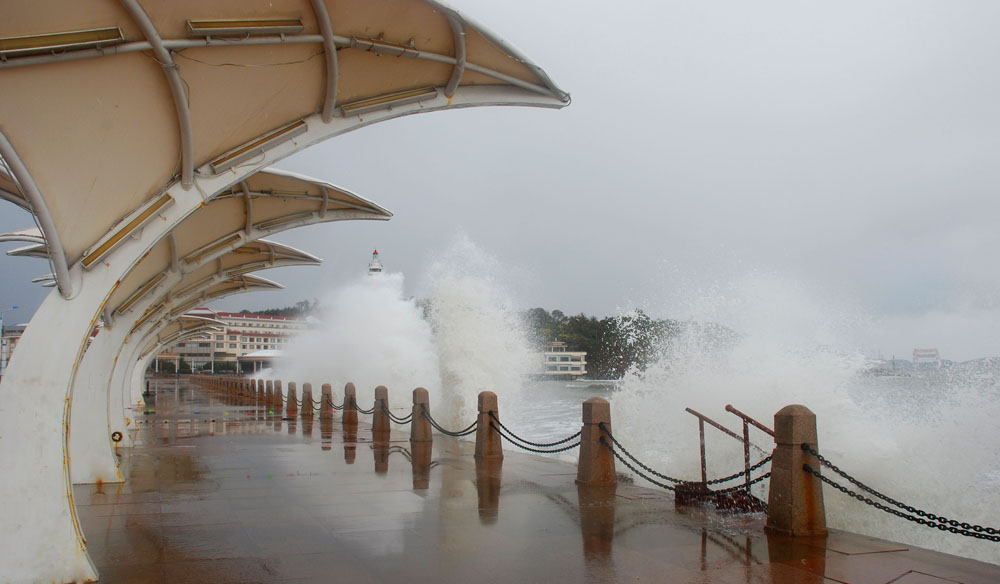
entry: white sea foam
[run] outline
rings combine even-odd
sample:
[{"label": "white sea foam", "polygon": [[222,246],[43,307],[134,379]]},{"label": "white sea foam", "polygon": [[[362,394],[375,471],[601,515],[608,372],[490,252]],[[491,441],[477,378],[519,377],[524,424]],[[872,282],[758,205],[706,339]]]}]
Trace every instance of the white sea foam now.
[{"label": "white sea foam", "polygon": [[[1000,526],[1000,494],[997,475],[1000,435],[995,421],[1000,414],[997,386],[993,380],[943,373],[906,378],[860,376],[866,359],[851,347],[869,326],[857,312],[813,294],[785,278],[756,273],[727,285],[692,291],[684,306],[695,319],[727,324],[741,335],[733,345],[723,350],[698,327],[690,327],[680,339],[664,348],[664,358],[643,372],[630,371],[612,402],[615,433],[642,461],[675,476],[697,479],[700,475],[697,419],[684,411],[688,406],[741,433],[740,419],[723,410],[728,403],[771,427],[775,411],[793,402],[805,405],[817,414],[820,450],[837,465],[890,496],[931,512],[981,525]],[[864,533],[1000,564],[1000,550],[997,545],[921,527],[865,506],[827,487],[824,492],[829,526]],[[714,428],[707,428],[708,478],[727,475],[743,467],[742,446]],[[774,446],[769,437],[753,430],[750,439],[768,451]],[[766,500],[766,482],[755,493]],[[751,453],[753,461],[764,455],[760,450]]]}]

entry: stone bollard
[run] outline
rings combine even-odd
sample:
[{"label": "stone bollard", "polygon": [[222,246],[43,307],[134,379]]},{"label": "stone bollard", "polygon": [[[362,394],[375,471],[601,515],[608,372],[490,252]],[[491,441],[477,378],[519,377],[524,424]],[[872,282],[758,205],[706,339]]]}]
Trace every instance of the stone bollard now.
[{"label": "stone bollard", "polygon": [[286,417],[293,418],[297,416],[298,410],[296,384],[295,382],[289,382],[288,385],[286,401],[287,402]]},{"label": "stone bollard", "polygon": [[596,397],[586,400],[583,404],[583,424],[581,432],[577,479],[576,483],[581,485],[602,486],[615,485],[617,481],[614,456],[611,450],[601,443],[601,437],[609,444],[610,441],[600,427],[602,423],[610,434],[611,430],[610,405],[608,401],[602,398]]},{"label": "stone bollard", "polygon": [[389,406],[388,399],[388,389],[384,386],[376,386],[375,391],[374,408],[372,424],[372,432],[376,439],[387,440],[390,432],[390,420],[388,410]]},{"label": "stone bollard", "polygon": [[331,419],[333,416],[333,410],[331,406],[332,400],[332,386],[329,384],[322,384],[321,389],[321,396],[320,415],[321,419]]},{"label": "stone bollard", "polygon": [[304,418],[312,418],[314,414],[314,404],[312,396],[312,388],[311,383],[303,383],[301,415]]},{"label": "stone bollard", "polygon": [[428,391],[425,388],[419,387],[413,390],[413,404],[411,412],[411,430],[410,443],[429,443],[433,441],[430,423],[425,412],[430,412]]},{"label": "stone bollard", "polygon": [[343,415],[342,423],[346,426],[352,425],[356,427],[358,420],[356,393],[356,389],[353,383],[350,382],[345,385],[344,393],[345,391]]},{"label": "stone bollard", "polygon": [[280,414],[283,405],[282,388],[282,382],[279,380],[274,380],[274,390],[272,395],[273,401],[274,411]]},{"label": "stone bollard", "polygon": [[484,391],[478,394],[478,410],[475,457],[485,459],[503,459],[503,454],[500,434],[490,425],[492,421],[490,411],[498,417],[498,405],[496,393]]},{"label": "stone bollard", "polygon": [[273,400],[273,381],[268,379],[265,383],[265,405],[270,405]]},{"label": "stone bollard", "polygon": [[772,459],[766,530],[777,534],[793,536],[822,536],[827,534],[822,486],[821,480],[803,470],[804,463],[816,470],[820,470],[820,464],[816,457],[802,450],[802,444],[807,444],[818,451],[815,414],[803,405],[790,405],[781,409],[775,416],[775,447]]}]

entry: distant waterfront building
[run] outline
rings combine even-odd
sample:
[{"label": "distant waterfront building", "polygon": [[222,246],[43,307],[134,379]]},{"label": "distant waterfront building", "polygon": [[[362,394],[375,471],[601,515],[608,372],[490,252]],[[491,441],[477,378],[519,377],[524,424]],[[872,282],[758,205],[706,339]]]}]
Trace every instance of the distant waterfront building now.
[{"label": "distant waterfront building", "polygon": [[308,328],[310,322],[305,318],[222,312],[206,308],[193,309],[189,314],[215,319],[225,323],[225,331],[212,334],[178,343],[160,352],[154,361],[154,370],[159,372],[162,361],[178,364],[182,358],[195,370],[207,369],[246,372],[260,367],[264,359],[242,359],[247,355],[267,350],[270,358],[279,356],[293,336]]},{"label": "distant waterfront building", "polygon": [[379,259],[379,255],[377,249],[373,252],[371,261],[369,264],[368,275],[381,274],[383,269],[382,265]]},{"label": "distant waterfront building", "polygon": [[541,353],[541,369],[538,374],[543,378],[578,377],[586,374],[586,352],[580,351],[568,351],[566,342],[552,341],[547,350]]},{"label": "distant waterfront building", "polygon": [[939,352],[936,348],[930,348],[928,349],[914,349],[913,354],[913,364],[918,369],[940,369],[942,363]]}]

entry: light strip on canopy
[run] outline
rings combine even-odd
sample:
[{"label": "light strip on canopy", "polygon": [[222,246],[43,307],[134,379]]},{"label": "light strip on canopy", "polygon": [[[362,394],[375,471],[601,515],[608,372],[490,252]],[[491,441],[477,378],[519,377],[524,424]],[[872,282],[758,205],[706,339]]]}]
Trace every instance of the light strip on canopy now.
[{"label": "light strip on canopy", "polygon": [[121,29],[117,26],[104,28],[16,37],[0,38],[0,57],[4,58],[75,50],[99,47],[123,43],[124,39]]},{"label": "light strip on canopy", "polygon": [[394,93],[344,104],[339,109],[343,116],[354,115],[361,115],[369,112],[428,100],[436,98],[438,94],[437,89],[430,87]]},{"label": "light strip on canopy", "polygon": [[123,240],[155,215],[162,208],[173,202],[173,198],[169,194],[165,194],[141,211],[123,228],[107,239],[92,252],[86,254],[82,262],[85,268],[89,268],[96,262],[109,252]]},{"label": "light strip on canopy", "polygon": [[311,217],[313,213],[309,211],[306,211],[294,214],[264,221],[254,224],[254,227],[261,230],[267,230],[279,226],[291,223]]},{"label": "light strip on canopy", "polygon": [[151,279],[141,287],[131,296],[122,303],[116,310],[117,314],[122,314],[129,310],[132,306],[148,293],[167,277],[165,273],[161,273]]},{"label": "light strip on canopy", "polygon": [[247,36],[297,34],[301,32],[304,28],[301,20],[297,18],[289,18],[285,19],[249,19],[227,20],[190,20],[186,21],[188,37],[231,36]]},{"label": "light strip on canopy", "polygon": [[164,306],[161,302],[160,304],[147,310],[147,312],[139,319],[136,322],[133,326],[132,331],[136,330],[142,326],[152,318],[160,313]]},{"label": "light strip on canopy", "polygon": [[257,263],[251,264],[237,268],[232,269],[227,271],[227,276],[232,277],[275,266],[267,262],[259,262]]},{"label": "light strip on canopy", "polygon": [[262,154],[267,150],[306,132],[308,127],[305,121],[301,120],[279,129],[261,138],[230,151],[211,162],[210,166],[214,173],[218,174]]},{"label": "light strip on canopy", "polygon": [[185,297],[194,292],[199,291],[212,281],[215,276],[211,274],[210,276],[204,277],[180,290],[176,293],[176,297],[181,298]]},{"label": "light strip on canopy", "polygon": [[242,240],[240,233],[233,233],[190,254],[184,257],[184,261],[190,264],[194,263],[213,252],[218,251]]},{"label": "light strip on canopy", "polygon": [[173,309],[170,314],[174,316],[180,315],[195,307],[203,300],[199,297],[185,303],[181,307]]}]

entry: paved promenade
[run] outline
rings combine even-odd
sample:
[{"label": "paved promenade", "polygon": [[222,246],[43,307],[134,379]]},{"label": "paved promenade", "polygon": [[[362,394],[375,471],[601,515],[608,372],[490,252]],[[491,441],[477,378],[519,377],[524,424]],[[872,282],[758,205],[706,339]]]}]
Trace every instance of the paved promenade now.
[{"label": "paved promenade", "polygon": [[457,583],[654,582],[695,583],[874,583],[927,584],[1000,582],[1000,567],[847,533],[833,532],[829,537],[797,540],[763,534],[763,516],[725,517],[706,509],[676,509],[670,494],[622,483],[613,490],[577,487],[574,465],[506,449],[503,464],[476,464],[472,443],[435,435],[432,449],[411,448],[406,432],[394,433],[389,444],[372,444],[370,428],[362,422],[356,433],[345,433],[339,418],[287,421],[259,409],[227,403],[182,379],[154,380],[149,414],[141,415],[134,449],[122,449],[126,484],[84,485],[73,489],[83,529],[102,582],[112,583],[401,582]]}]

